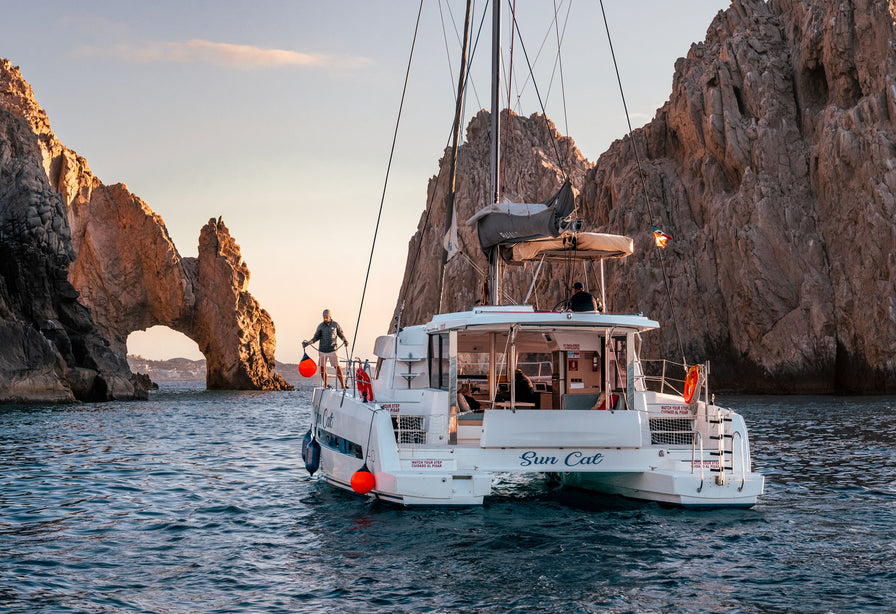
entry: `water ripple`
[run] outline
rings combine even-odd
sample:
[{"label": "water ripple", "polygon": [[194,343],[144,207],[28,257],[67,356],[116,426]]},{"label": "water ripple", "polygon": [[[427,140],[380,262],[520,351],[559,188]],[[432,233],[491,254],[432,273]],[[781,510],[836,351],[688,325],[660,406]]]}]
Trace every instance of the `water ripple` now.
[{"label": "water ripple", "polygon": [[403,510],[336,491],[304,472],[298,453],[309,421],[310,391],[279,393],[208,392],[185,386],[155,393],[149,402],[60,407],[0,407],[0,610],[15,612],[427,612],[432,611],[529,612],[889,612],[896,595],[896,398],[734,397],[725,402],[745,414],[752,437],[754,464],[767,475],[767,493],[754,509],[695,512],[564,490],[536,476],[503,476],[484,506],[449,510]]}]

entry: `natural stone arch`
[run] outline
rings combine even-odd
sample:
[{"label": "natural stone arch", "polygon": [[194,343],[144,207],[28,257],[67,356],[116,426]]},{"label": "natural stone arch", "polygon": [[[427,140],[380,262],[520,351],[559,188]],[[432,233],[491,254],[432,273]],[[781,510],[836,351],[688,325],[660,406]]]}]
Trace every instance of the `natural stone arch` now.
[{"label": "natural stone arch", "polygon": [[122,184],[106,187],[94,180],[90,190],[80,189],[70,205],[69,216],[73,241],[78,256],[70,268],[70,280],[91,310],[98,325],[117,353],[125,354],[127,338],[134,331],[162,325],[182,333],[195,342],[206,359],[207,369],[206,385],[211,389],[288,389],[289,385],[274,371],[275,332],[272,318],[247,291],[250,273],[240,254],[240,249],[221,219],[211,219],[200,231],[198,258],[182,258],[170,239],[162,219]]},{"label": "natural stone arch", "polygon": [[78,256],[69,268],[69,278],[115,353],[125,356],[128,334],[158,325],[166,326],[194,340],[205,357],[207,366],[206,384],[209,389],[292,389],[274,370],[275,330],[271,317],[247,290],[250,275],[239,248],[221,219],[211,219],[200,231],[198,258],[181,257],[168,234],[164,221],[122,183],[106,187],[89,171],[84,160],[64,148],[54,158],[49,179],[66,198],[73,245]]},{"label": "natural stone arch", "polygon": [[162,324],[193,339],[207,359],[207,387],[222,389],[291,389],[274,370],[275,332],[270,316],[247,291],[249,273],[237,245],[220,219],[212,220],[201,230],[198,258],[182,258],[171,241],[162,219],[123,185],[105,186],[91,173],[84,159],[64,147],[52,133],[46,114],[35,101],[31,88],[9,61],[0,59],[0,170],[4,180],[0,196],[0,346],[12,349],[0,355],[0,402],[61,402],[145,398],[145,392],[132,376],[125,360],[129,333]]},{"label": "natural stone arch", "polygon": [[127,358],[138,357],[146,360],[159,361],[180,358],[191,360],[204,359],[196,343],[185,335],[166,326],[159,325],[148,328],[144,331],[134,331],[127,337]]}]

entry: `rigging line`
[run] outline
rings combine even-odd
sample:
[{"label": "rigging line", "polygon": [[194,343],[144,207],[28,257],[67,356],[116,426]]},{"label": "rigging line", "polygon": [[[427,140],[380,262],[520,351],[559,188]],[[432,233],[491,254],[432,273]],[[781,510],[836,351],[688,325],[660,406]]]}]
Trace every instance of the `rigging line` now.
[{"label": "rigging line", "polygon": [[[565,85],[561,49],[561,45],[563,38],[560,34],[558,22],[558,8],[556,0],[554,0],[554,25],[557,42],[557,61],[559,65],[562,104],[564,117],[565,134],[570,134],[569,130],[567,108],[565,92]],[[572,2],[570,1],[568,8],[563,31],[565,37],[565,32],[571,10]],[[545,97],[549,96],[550,90],[550,85],[549,90]]]},{"label": "rigging line", "polygon": [[[476,96],[475,86],[473,82],[470,78],[470,69],[472,65],[472,58],[476,48],[473,44],[472,49],[468,54],[465,70],[464,89],[464,104],[462,109],[462,113],[460,125],[462,126],[466,125],[465,118],[467,84],[469,84],[473,89],[474,96]],[[457,40],[461,43],[461,35],[458,31],[456,21],[454,18],[450,3],[447,6],[452,19],[452,22]],[[475,0],[471,1],[471,14],[475,14]],[[484,13],[483,18],[480,23],[480,32],[484,19]],[[472,35],[470,35],[470,42],[472,42]]]},{"label": "rigging line", "polygon": [[[551,34],[551,27],[555,26],[557,12],[555,9],[555,15],[544,36],[535,57],[533,64],[537,64]],[[531,78],[528,74],[519,90],[518,95],[518,103],[521,98],[523,93],[528,85]],[[549,98],[551,86],[549,85],[546,95],[546,99]],[[564,24],[564,34],[565,32],[565,26]],[[556,67],[556,60],[554,64]]]},{"label": "rigging line", "polygon": [[[617,62],[613,48],[608,22],[604,10],[603,0],[600,0],[601,9],[617,79],[628,126],[630,145],[635,156],[649,218],[651,222],[655,219],[652,210],[640,157],[638,152],[627,106]],[[660,251],[660,261],[663,278],[675,330],[683,363],[687,365],[684,353],[683,344],[678,323],[678,319],[672,297],[671,288],[662,251]],[[623,217],[619,216],[620,231]]]},{"label": "rigging line", "polygon": [[[439,5],[440,16],[443,33],[443,38],[445,45],[446,55],[448,59],[449,73],[451,92],[454,96],[454,84],[456,81],[453,72],[453,68],[444,17],[442,10],[442,1],[440,0]],[[455,39],[461,44],[461,35],[458,31],[456,21],[450,3],[446,3],[451,25],[455,35]],[[467,71],[469,71],[470,63],[467,61]]]},{"label": "rigging line", "polygon": [[[540,107],[541,107],[542,115],[549,137],[552,131],[547,117],[544,103],[533,72],[533,67],[530,61],[526,48],[525,43],[519,31],[519,26],[514,15],[512,19],[512,24],[515,28],[520,39],[520,46],[522,49],[527,66],[532,77],[532,81]],[[551,143],[558,165],[566,178],[569,178],[569,170],[565,168],[564,160],[561,158],[558,146],[558,140],[555,138],[550,138]]]},{"label": "rigging line", "polygon": [[[514,45],[516,38],[513,34],[513,28],[511,25],[511,36],[508,67],[507,72],[507,114],[503,134],[509,135],[512,121],[512,113],[510,112],[513,84],[513,73]],[[502,183],[506,183],[507,179],[507,175],[506,171],[507,167],[508,154],[510,147],[510,138],[505,138],[503,145],[503,152],[501,158],[501,171],[500,176]],[[515,22],[515,14],[516,0],[507,0],[510,5],[512,22]],[[499,189],[499,194],[504,191]],[[496,111],[500,114],[500,109]]]},{"label": "rigging line", "polygon": [[[440,20],[441,24],[446,54],[449,70],[449,80],[451,84],[454,81],[453,68],[448,42],[447,29],[445,25],[444,14],[442,8],[442,4],[441,0],[438,2]],[[450,4],[448,8],[450,15]],[[452,22],[453,20],[453,14],[452,16]],[[451,85],[453,91],[453,84],[452,86]]]},{"label": "rigging line", "polygon": [[[480,103],[478,93],[475,86],[475,81],[470,78],[470,68],[472,65],[472,61],[478,47],[478,43],[483,29],[488,11],[483,9],[479,27],[477,30],[475,41],[473,44],[471,53],[469,55],[467,69],[467,78],[465,82],[469,84],[473,91],[473,95],[476,100],[476,104],[477,108],[483,108],[483,105]],[[488,6],[488,2],[486,2],[486,10]],[[475,13],[475,7],[472,12]]]},{"label": "rigging line", "polygon": [[[462,256],[479,276],[485,276],[488,274],[474,262],[463,250],[459,250],[457,255]],[[514,297],[508,292],[504,290],[503,296],[507,304],[518,304]]]},{"label": "rigging line", "polygon": [[[419,238],[411,265],[410,271],[406,273],[406,277],[407,283],[402,285],[397,308],[393,316],[393,320],[399,317],[405,306],[405,298],[408,291],[416,269],[426,232],[429,227],[429,220],[439,180],[442,174],[442,170],[440,167],[439,172],[436,176],[436,182],[429,196],[427,201],[423,223]],[[443,150],[449,147],[459,118],[456,115],[454,120]],[[468,71],[464,80],[464,91],[469,77]],[[423,1],[421,0],[421,11]],[[404,94],[401,99],[404,100]]]},{"label": "rigging line", "polygon": [[404,84],[393,136],[382,194],[377,217],[365,279],[358,311],[358,315],[352,342],[351,355],[354,355],[354,349],[356,342],[368,283],[377,236],[383,210],[387,186],[395,151],[399,126],[407,89],[409,78],[423,7],[423,0],[420,0],[420,4],[406,72]]}]

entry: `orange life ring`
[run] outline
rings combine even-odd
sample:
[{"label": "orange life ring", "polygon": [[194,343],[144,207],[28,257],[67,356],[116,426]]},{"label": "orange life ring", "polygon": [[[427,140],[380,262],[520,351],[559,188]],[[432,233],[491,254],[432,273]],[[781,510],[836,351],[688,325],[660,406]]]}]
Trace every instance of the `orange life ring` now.
[{"label": "orange life ring", "polygon": [[683,396],[685,402],[690,403],[696,391],[699,377],[700,365],[694,365],[689,370],[686,377],[685,382]]}]

